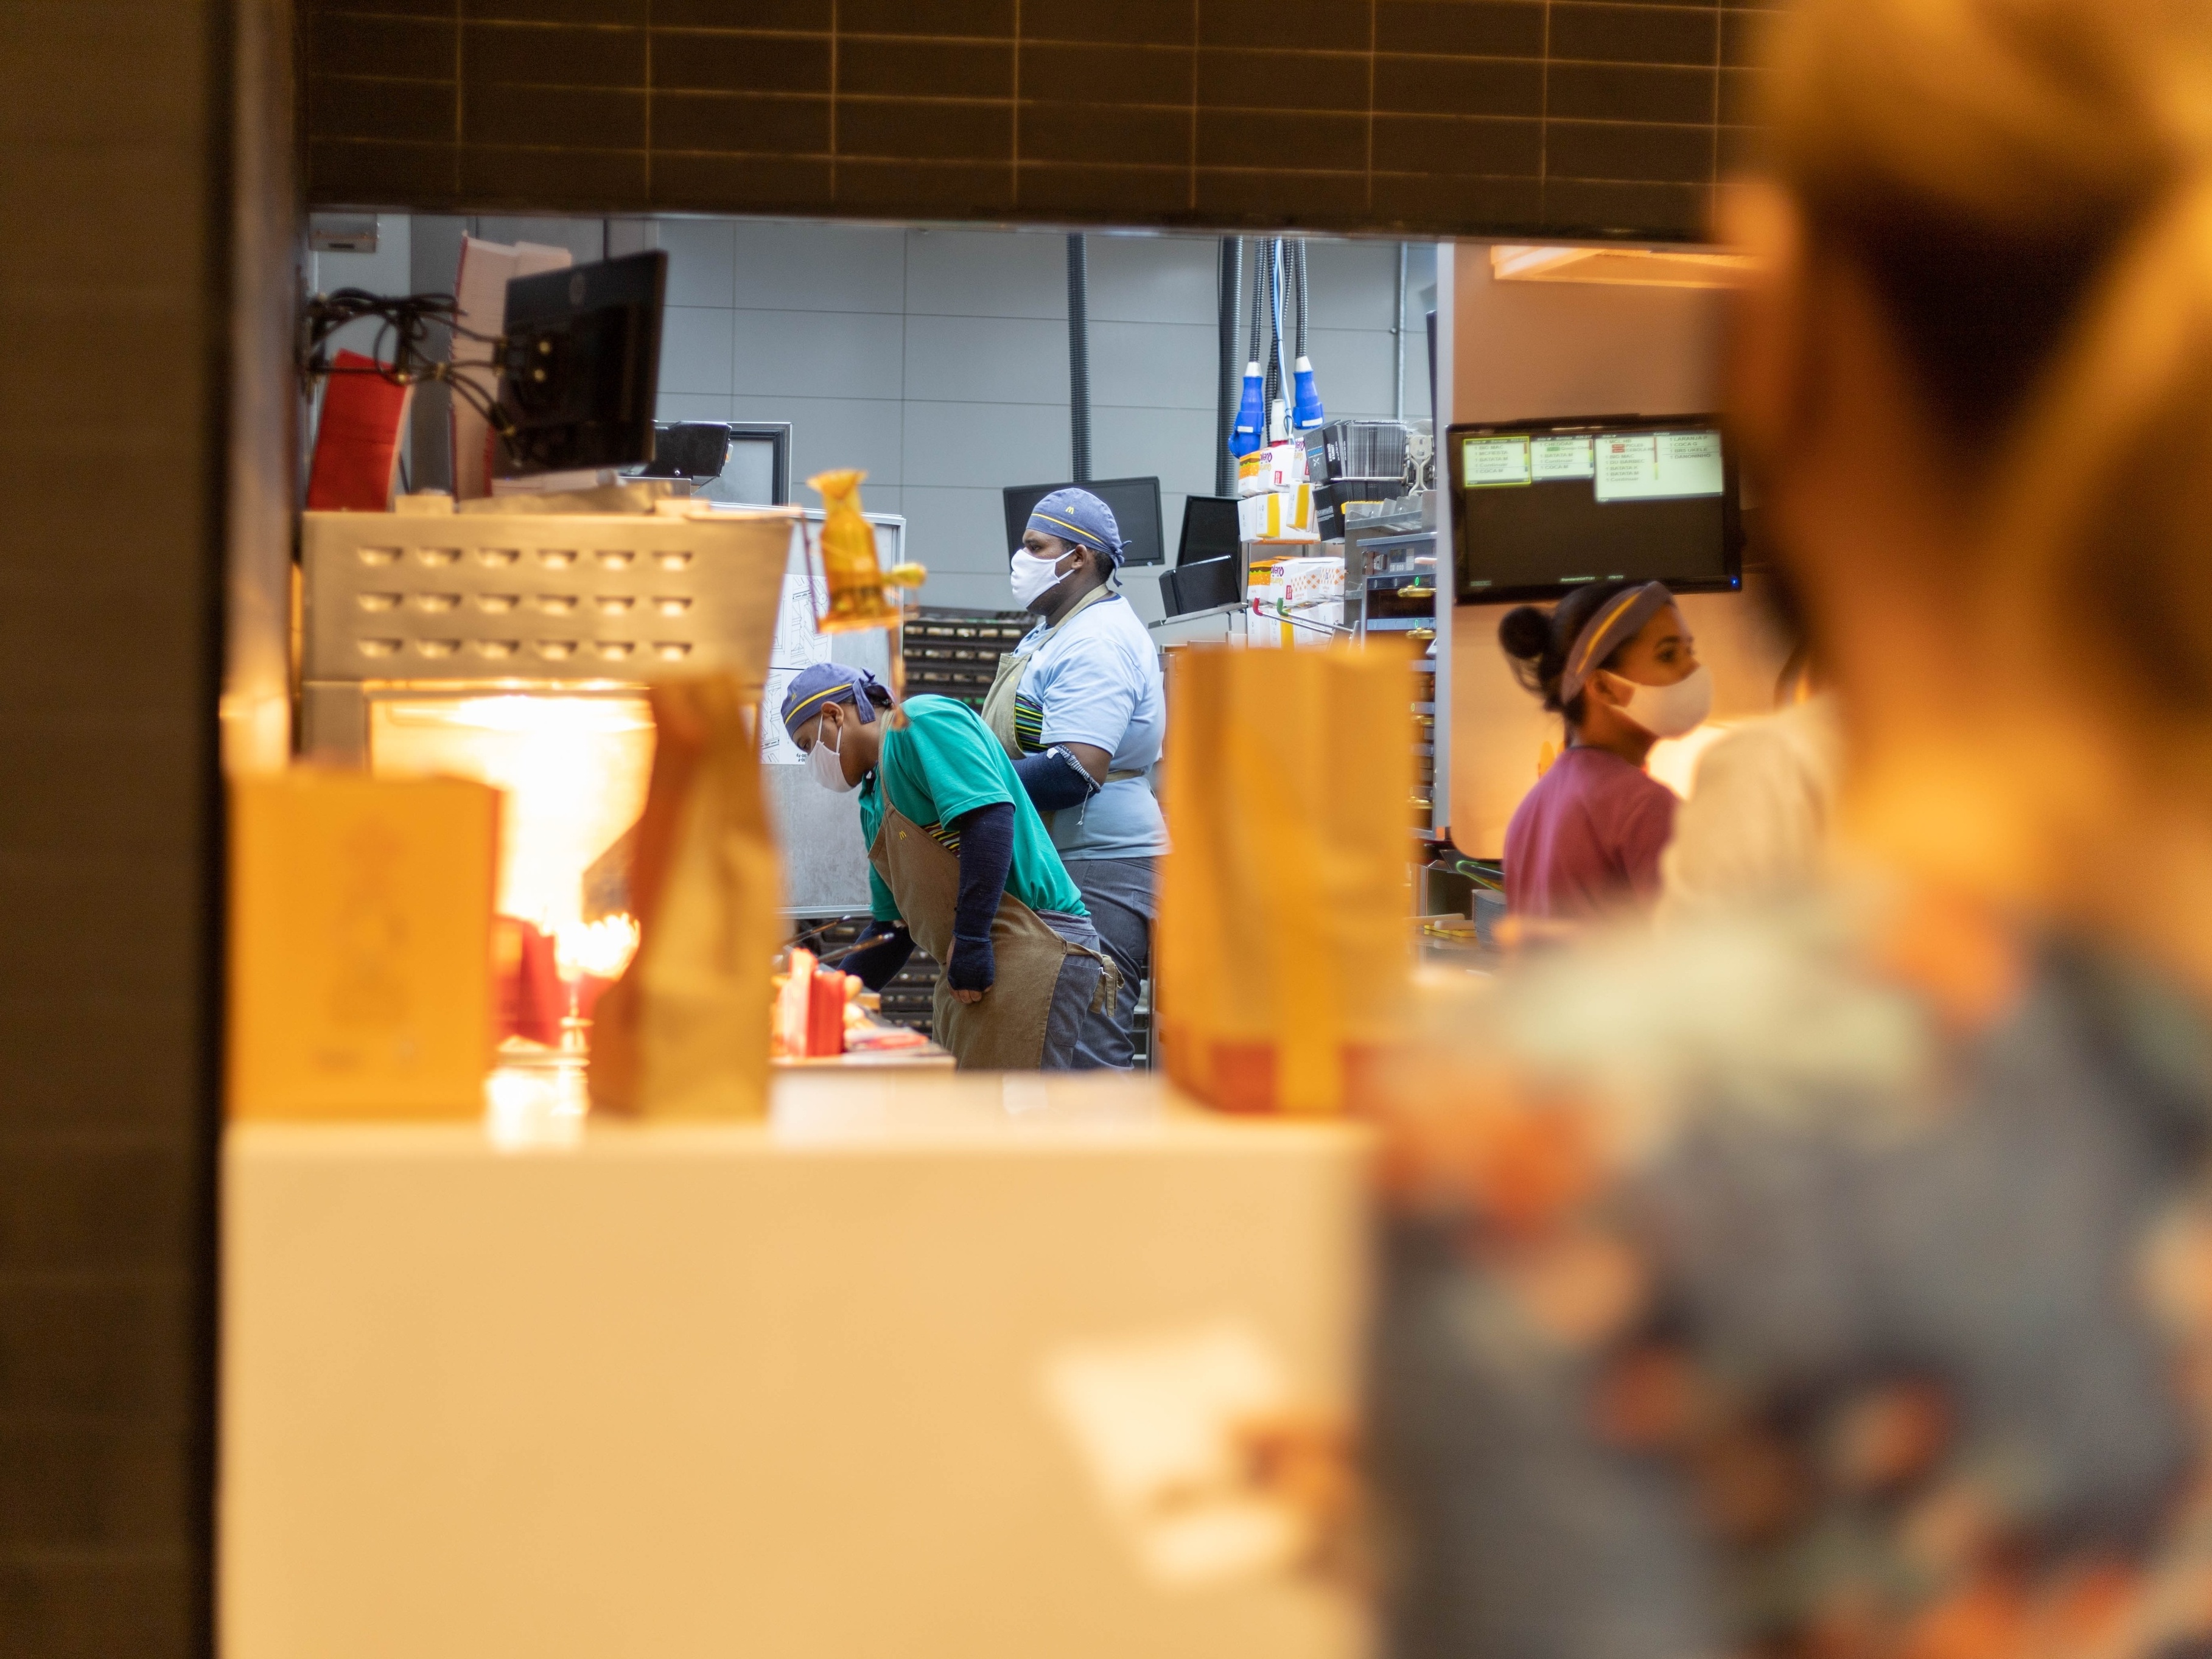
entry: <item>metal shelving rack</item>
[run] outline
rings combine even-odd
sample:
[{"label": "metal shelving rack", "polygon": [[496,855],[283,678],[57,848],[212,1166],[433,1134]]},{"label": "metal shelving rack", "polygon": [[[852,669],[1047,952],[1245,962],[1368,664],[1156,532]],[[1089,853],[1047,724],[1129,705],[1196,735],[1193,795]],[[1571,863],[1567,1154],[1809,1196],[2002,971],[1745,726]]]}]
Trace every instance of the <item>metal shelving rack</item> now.
[{"label": "metal shelving rack", "polygon": [[1416,793],[1411,803],[1413,833],[1425,841],[1443,841],[1449,835],[1452,600],[1449,587],[1441,586],[1437,530],[1422,525],[1419,497],[1398,512],[1358,520],[1346,526],[1347,599],[1357,598],[1351,620],[1358,637],[1409,636],[1416,647],[1409,703]]}]

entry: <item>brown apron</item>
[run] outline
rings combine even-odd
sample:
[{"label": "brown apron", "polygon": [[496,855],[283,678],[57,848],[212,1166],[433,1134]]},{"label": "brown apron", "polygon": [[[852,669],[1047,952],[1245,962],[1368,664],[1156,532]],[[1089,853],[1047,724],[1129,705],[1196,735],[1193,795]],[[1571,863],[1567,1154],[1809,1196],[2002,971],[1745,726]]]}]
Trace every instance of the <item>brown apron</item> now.
[{"label": "brown apron", "polygon": [[[933,1034],[962,1069],[1022,1070],[1039,1067],[1060,969],[1069,955],[1091,956],[1102,963],[1101,993],[1109,996],[1119,977],[1109,958],[1063,939],[1030,907],[1006,892],[991,924],[995,981],[979,1002],[959,1002],[944,977],[938,981],[933,1001]],[[940,963],[950,962],[959,882],[958,857],[888,803],[869,859],[890,890],[915,942]]]}]

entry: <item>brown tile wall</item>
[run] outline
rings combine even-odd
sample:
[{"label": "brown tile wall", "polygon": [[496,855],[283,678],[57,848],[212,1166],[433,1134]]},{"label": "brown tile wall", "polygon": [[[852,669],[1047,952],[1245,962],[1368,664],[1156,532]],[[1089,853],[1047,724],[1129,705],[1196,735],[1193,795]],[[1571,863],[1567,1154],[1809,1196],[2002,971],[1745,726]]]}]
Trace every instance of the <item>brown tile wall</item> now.
[{"label": "brown tile wall", "polygon": [[225,108],[218,0],[71,0],[67,5],[0,6],[0,1652],[16,1659],[118,1654],[158,1659],[208,1653],[211,1340],[215,799],[222,300],[210,228],[224,223],[209,112]]},{"label": "brown tile wall", "polygon": [[1392,231],[1420,235],[1502,234],[1683,239],[1700,235],[1716,175],[1741,149],[1755,94],[1758,35],[1767,0],[303,0],[301,91],[308,197],[312,204],[481,211],[683,211]]}]

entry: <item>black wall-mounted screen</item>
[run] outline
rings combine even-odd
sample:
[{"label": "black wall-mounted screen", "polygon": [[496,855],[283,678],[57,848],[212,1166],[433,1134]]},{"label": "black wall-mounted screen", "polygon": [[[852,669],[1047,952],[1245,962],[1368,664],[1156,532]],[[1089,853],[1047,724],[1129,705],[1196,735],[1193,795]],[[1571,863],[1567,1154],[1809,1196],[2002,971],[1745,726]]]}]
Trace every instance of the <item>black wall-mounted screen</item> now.
[{"label": "black wall-mounted screen", "polygon": [[653,251],[513,279],[507,287],[500,404],[514,423],[514,434],[495,450],[495,473],[501,477],[560,470],[633,466],[653,460],[662,313],[668,255]]},{"label": "black wall-mounted screen", "polygon": [[1240,556],[1243,549],[1238,501],[1233,497],[1190,495],[1186,499],[1177,555],[1177,567],[1208,560]]},{"label": "black wall-mounted screen", "polygon": [[1112,512],[1125,544],[1121,561],[1128,565],[1157,565],[1164,562],[1164,554],[1160,481],[1157,477],[1006,487],[1003,493],[1008,550],[1018,546],[1032,509],[1042,498],[1062,488],[1081,488],[1099,497]]},{"label": "black wall-mounted screen", "polygon": [[1615,417],[1449,427],[1443,460],[1449,481],[1458,599],[1463,603],[1555,599],[1584,583],[1618,578],[1661,580],[1679,592],[1729,591],[1741,586],[1742,536],[1735,461],[1715,416]]}]

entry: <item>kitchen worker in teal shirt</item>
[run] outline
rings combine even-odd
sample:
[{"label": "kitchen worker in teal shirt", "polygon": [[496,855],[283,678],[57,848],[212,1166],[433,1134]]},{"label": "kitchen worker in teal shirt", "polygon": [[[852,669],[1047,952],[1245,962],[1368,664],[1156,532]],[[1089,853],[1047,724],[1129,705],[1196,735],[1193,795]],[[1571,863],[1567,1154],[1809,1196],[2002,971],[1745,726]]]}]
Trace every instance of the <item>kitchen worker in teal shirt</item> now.
[{"label": "kitchen worker in teal shirt", "polygon": [[857,792],[860,827],[871,862],[872,925],[844,963],[873,988],[894,976],[917,943],[945,965],[936,994],[934,1033],[964,1069],[1067,1069],[1085,1013],[1115,989],[1094,924],[1002,748],[966,705],[941,696],[916,696],[893,713],[890,694],[864,670],[823,663],[794,676],[781,713],[817,783],[836,793]]}]

